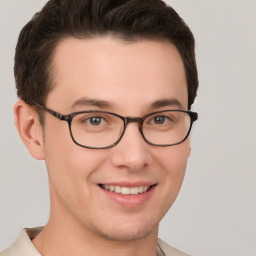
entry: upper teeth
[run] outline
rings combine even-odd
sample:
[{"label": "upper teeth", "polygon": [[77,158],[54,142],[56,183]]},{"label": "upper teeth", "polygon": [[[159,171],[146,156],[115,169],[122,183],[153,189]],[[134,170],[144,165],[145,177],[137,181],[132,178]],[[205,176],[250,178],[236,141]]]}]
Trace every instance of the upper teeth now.
[{"label": "upper teeth", "polygon": [[102,185],[103,188],[112,192],[113,192],[126,195],[135,195],[137,194],[146,192],[150,187],[151,186],[147,186],[131,187],[123,187],[111,185]]}]

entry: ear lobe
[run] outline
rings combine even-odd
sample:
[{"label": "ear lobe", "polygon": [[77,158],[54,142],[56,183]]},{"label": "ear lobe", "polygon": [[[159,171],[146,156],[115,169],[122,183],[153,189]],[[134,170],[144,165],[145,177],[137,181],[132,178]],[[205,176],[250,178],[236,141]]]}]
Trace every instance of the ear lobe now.
[{"label": "ear lobe", "polygon": [[14,107],[14,111],[15,125],[20,137],[32,156],[37,159],[40,160],[44,160],[44,151],[43,134],[43,130],[38,118],[38,115],[34,109],[34,108],[27,104],[23,101],[22,100],[18,100],[15,105]]}]

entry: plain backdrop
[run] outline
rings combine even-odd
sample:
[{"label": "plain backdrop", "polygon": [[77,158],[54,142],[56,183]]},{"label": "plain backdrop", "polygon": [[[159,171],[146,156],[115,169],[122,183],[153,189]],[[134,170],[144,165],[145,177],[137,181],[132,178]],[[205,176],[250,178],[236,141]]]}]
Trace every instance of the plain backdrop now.
[{"label": "plain backdrop", "polygon": [[[196,47],[200,84],[197,100],[192,109],[199,113],[199,119],[193,128],[191,143],[192,150],[183,187],[177,200],[161,223],[159,236],[174,246],[192,255],[203,256],[256,256],[256,110],[256,0],[170,0],[169,2],[190,26],[196,38]],[[13,105],[16,100],[15,82],[13,76],[13,57],[19,31],[36,11],[40,9],[47,0],[0,0],[0,114],[1,118],[0,137],[0,251],[8,246],[18,235],[22,228],[46,224],[49,212],[49,197],[46,172],[44,163],[33,159],[29,154],[16,133],[13,121]]]}]

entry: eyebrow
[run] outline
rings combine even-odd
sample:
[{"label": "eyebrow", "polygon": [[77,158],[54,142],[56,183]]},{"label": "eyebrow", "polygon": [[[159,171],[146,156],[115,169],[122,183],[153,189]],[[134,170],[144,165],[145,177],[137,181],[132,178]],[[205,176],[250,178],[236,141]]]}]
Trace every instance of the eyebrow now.
[{"label": "eyebrow", "polygon": [[[100,108],[113,108],[114,104],[111,102],[103,100],[94,99],[84,98],[80,98],[72,104],[72,107],[81,106],[92,106]],[[182,109],[182,105],[179,100],[175,99],[176,98],[172,98],[170,99],[163,99],[155,101],[151,104],[151,108],[153,109],[155,108],[168,107],[172,107],[174,106],[180,108],[178,109]]]},{"label": "eyebrow", "polygon": [[79,99],[72,104],[72,107],[81,106],[92,106],[100,108],[108,108],[112,106],[113,104],[107,101],[94,99],[82,98]]},{"label": "eyebrow", "polygon": [[166,99],[158,100],[152,103],[151,106],[152,108],[156,108],[167,107],[172,106],[170,107],[174,106],[179,107],[177,108],[182,109],[182,105],[179,100],[175,99],[176,98],[172,98],[170,99]]}]

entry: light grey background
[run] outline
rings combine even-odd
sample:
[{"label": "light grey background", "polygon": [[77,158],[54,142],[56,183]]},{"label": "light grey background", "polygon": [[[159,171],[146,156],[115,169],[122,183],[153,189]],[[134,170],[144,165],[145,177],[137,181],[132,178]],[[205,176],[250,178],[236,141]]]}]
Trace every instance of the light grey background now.
[{"label": "light grey background", "polygon": [[[199,112],[199,118],[192,133],[192,153],[183,187],[179,196],[175,203],[160,225],[160,237],[180,249],[190,254],[200,256],[256,256],[256,114],[256,0],[171,0],[167,2],[172,5],[190,26],[196,38],[197,44],[197,58],[199,71],[200,87],[197,100],[192,109]],[[35,12],[41,8],[47,0],[0,0],[0,112],[1,116],[0,151],[1,168],[0,173],[0,251],[9,245],[17,236],[20,230],[25,226],[32,226],[43,225],[48,218],[49,206],[47,179],[44,163],[33,159],[29,154],[17,135],[13,122],[12,108],[16,99],[13,75],[13,63],[14,51],[19,31]]]}]

